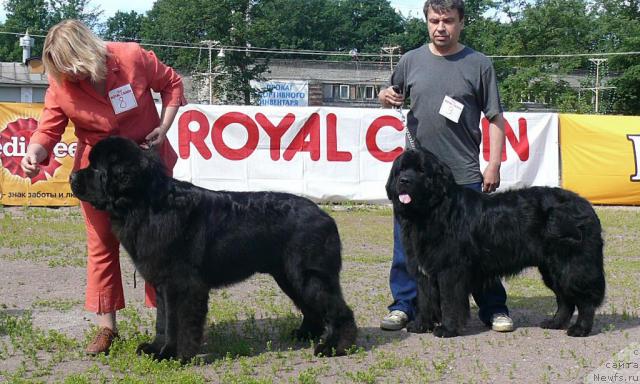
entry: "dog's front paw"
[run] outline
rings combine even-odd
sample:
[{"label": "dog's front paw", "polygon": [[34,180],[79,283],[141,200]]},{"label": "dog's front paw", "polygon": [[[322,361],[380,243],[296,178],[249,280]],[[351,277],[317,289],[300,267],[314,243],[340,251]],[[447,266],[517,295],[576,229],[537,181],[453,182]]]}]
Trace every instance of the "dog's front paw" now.
[{"label": "dog's front paw", "polygon": [[136,352],[139,356],[143,353],[148,355],[157,360],[166,360],[171,359],[176,357],[176,347],[169,345],[163,345],[161,346],[155,343],[142,343],[136,348]]},{"label": "dog's front paw", "polygon": [[430,332],[432,331],[434,327],[433,326],[423,322],[419,322],[414,320],[414,321],[409,322],[406,326],[406,328],[407,332],[412,333],[417,333],[421,334],[422,333]]},{"label": "dog's front paw", "polygon": [[149,355],[154,358],[160,352],[161,346],[156,345],[153,343],[142,343],[137,347],[136,352],[136,354],[139,355],[145,354]]},{"label": "dog's front paw", "polygon": [[177,356],[177,349],[176,345],[172,345],[166,344],[161,348],[160,352],[156,355],[156,359],[160,360],[164,360],[175,359]]},{"label": "dog's front paw", "polygon": [[434,336],[441,338],[449,338],[458,336],[457,332],[453,330],[450,330],[441,325],[438,326],[437,325],[433,331]]},{"label": "dog's front paw", "polygon": [[338,351],[332,346],[325,343],[323,342],[325,341],[320,341],[316,346],[314,350],[314,355],[317,356],[329,357],[336,356],[344,355],[346,351]]}]

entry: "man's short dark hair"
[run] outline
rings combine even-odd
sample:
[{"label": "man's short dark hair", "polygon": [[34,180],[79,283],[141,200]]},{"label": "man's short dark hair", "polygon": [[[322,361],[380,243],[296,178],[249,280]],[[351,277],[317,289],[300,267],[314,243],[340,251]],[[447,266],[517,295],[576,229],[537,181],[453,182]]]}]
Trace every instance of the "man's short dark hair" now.
[{"label": "man's short dark hair", "polygon": [[428,0],[424,2],[423,12],[426,20],[428,17],[428,11],[430,7],[437,12],[442,12],[450,10],[457,10],[460,16],[460,20],[464,19],[464,4],[463,0]]}]

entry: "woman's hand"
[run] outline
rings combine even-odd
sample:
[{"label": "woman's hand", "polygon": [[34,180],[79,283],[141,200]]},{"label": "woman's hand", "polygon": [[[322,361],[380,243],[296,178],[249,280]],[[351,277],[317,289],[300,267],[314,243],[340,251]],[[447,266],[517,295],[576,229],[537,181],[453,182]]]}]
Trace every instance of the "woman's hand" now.
[{"label": "woman's hand", "polygon": [[159,126],[154,129],[145,137],[145,141],[140,146],[145,149],[148,149],[162,144],[166,137],[166,133],[168,129],[164,128],[163,126]]},{"label": "woman's hand", "polygon": [[26,154],[22,159],[20,164],[23,171],[27,177],[32,178],[38,175],[40,171],[39,163],[43,161],[47,156],[47,152],[45,148],[39,144],[30,144],[27,148]]}]

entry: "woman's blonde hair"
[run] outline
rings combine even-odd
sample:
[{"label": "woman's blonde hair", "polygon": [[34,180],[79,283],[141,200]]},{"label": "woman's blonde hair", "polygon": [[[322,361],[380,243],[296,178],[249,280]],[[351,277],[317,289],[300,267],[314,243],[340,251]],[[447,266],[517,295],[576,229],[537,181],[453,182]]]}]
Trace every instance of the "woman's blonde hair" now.
[{"label": "woman's blonde hair", "polygon": [[43,61],[47,72],[59,83],[63,80],[64,75],[86,75],[94,82],[106,79],[106,58],[107,52],[106,43],[95,35],[86,25],[79,21],[70,19],[62,21],[50,29],[45,39],[43,51]]}]

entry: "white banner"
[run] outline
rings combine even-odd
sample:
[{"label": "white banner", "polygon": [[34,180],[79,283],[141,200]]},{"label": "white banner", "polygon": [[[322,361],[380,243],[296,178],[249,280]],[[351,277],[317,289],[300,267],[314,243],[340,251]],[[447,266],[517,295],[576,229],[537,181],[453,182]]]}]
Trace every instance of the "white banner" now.
[{"label": "white banner", "polygon": [[[499,191],[511,188],[520,188],[528,186],[544,186],[559,187],[559,179],[558,115],[554,113],[522,113],[508,112],[504,114],[506,120],[505,129],[506,138],[502,156],[501,175],[501,185]],[[489,144],[488,137],[489,122],[483,118],[480,125],[483,133],[483,139],[481,147],[480,164],[482,171],[486,167],[489,157],[487,149]]]},{"label": "white banner", "polygon": [[[402,121],[394,110],[385,109],[335,108],[319,107],[281,108],[234,106],[189,105],[181,108],[168,137],[180,158],[173,172],[175,177],[209,189],[220,190],[253,191],[264,190],[288,192],[309,197],[318,201],[339,201],[346,200],[380,202],[387,201],[384,187],[393,159],[401,153],[404,142]],[[509,124],[507,130],[506,159],[502,168],[503,186],[546,185],[558,186],[557,114],[526,114],[506,113]]]}]

